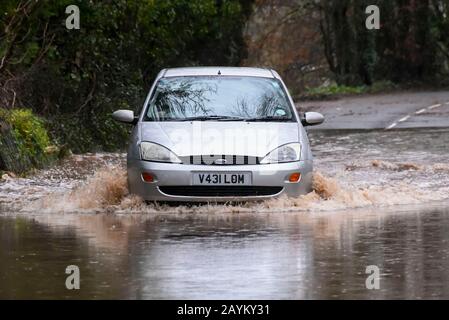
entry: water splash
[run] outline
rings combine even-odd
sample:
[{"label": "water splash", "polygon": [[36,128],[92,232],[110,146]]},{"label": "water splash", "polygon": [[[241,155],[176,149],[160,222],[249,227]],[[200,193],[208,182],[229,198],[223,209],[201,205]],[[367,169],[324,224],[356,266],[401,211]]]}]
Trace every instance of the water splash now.
[{"label": "water splash", "polygon": [[101,210],[104,208],[121,204],[128,193],[126,173],[124,169],[120,167],[116,167],[112,166],[103,168],[99,170],[85,182],[74,188],[74,190],[62,195],[49,195],[37,201],[34,205],[34,209],[49,209],[63,212],[81,210]]},{"label": "water splash", "polygon": [[236,205],[168,206],[153,204],[147,205],[140,198],[128,194],[125,169],[125,154],[93,154],[77,155],[67,159],[58,166],[25,178],[7,178],[0,182],[0,206],[14,207],[13,212],[20,210],[27,212],[100,212],[129,213],[197,213],[286,212],[331,211],[367,207],[380,207],[409,204],[418,205],[449,199],[449,159],[447,151],[449,136],[446,130],[420,130],[408,132],[374,132],[311,133],[310,138],[314,146],[316,172],[313,181],[313,193],[296,198],[280,198],[261,202]]},{"label": "water splash", "polygon": [[[314,173],[313,184],[313,193],[295,198],[282,197],[261,202],[234,205],[230,204],[216,204],[185,206],[172,206],[153,204],[146,204],[142,199],[128,193],[125,169],[118,167],[106,167],[99,170],[90,178],[66,194],[50,195],[34,202],[31,206],[25,207],[24,210],[44,210],[58,212],[101,212],[134,213],[206,213],[214,212],[223,213],[260,212],[326,211],[350,209],[373,206],[379,207],[406,204],[420,204],[449,198],[449,188],[445,188],[435,191],[417,188],[404,183],[399,183],[386,186],[380,185],[363,188],[350,184],[346,181],[339,181],[335,178],[328,177],[319,172]],[[376,163],[375,168],[394,170],[404,167],[400,164],[389,163],[380,165]],[[410,165],[410,170],[418,170],[418,165]]]}]

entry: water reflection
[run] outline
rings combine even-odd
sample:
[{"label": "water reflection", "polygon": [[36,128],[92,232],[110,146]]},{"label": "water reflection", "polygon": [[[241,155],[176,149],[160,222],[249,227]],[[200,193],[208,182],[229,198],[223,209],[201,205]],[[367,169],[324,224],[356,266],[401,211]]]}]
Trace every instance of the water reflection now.
[{"label": "water reflection", "polygon": [[[366,299],[389,298],[449,298],[449,273],[448,266],[449,217],[446,203],[430,209],[418,208],[360,211],[349,213],[303,214],[175,215],[171,214],[151,215],[44,215],[36,214],[31,217],[0,217],[0,298],[144,298],[148,299],[189,298],[223,299],[232,298],[281,299],[359,298]],[[81,291],[65,290],[65,267],[70,264],[79,265],[81,272]],[[365,289],[365,267],[376,264],[381,270],[381,290],[373,291]]]}]

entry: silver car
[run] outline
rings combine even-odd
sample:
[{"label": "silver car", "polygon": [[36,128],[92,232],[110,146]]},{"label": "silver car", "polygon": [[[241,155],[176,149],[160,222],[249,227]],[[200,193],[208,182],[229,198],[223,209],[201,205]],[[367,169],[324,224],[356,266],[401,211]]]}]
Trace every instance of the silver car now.
[{"label": "silver car", "polygon": [[182,202],[233,202],[267,199],[284,195],[295,197],[310,192],[312,187],[313,158],[304,126],[321,124],[325,120],[320,113],[310,112],[299,115],[284,83],[276,72],[268,69],[223,67],[168,68],[162,70],[157,77],[138,116],[129,110],[118,110],[112,115],[115,120],[134,125],[129,144],[127,160],[128,180],[130,193],[138,195],[147,201]]}]

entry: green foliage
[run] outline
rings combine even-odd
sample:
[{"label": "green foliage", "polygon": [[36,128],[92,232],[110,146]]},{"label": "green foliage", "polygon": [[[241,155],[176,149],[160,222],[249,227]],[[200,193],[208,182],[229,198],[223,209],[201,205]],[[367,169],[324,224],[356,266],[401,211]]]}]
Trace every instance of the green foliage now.
[{"label": "green foliage", "polygon": [[[27,109],[16,109],[10,110],[0,109],[0,118],[10,126],[12,130],[12,136],[14,139],[14,144],[18,150],[12,150],[12,152],[18,153],[19,158],[29,160],[31,165],[35,167],[41,167],[51,160],[47,151],[51,144],[47,131],[44,125],[44,121],[40,118],[33,114],[31,110]],[[23,165],[23,169],[27,169]]]},{"label": "green foliage", "polygon": [[387,92],[396,89],[397,85],[389,81],[379,81],[374,83],[370,86],[365,85],[359,86],[349,86],[333,84],[328,86],[324,86],[315,88],[308,88],[304,94],[299,99],[307,100],[326,99],[349,95],[372,94],[383,92]]},{"label": "green foliage", "polygon": [[50,141],[42,120],[33,114],[31,110],[27,109],[13,109],[9,114],[8,121],[12,126],[16,136],[23,144],[26,149],[30,152],[31,156],[35,156],[40,153],[44,153],[46,148],[50,145]]},{"label": "green foliage", "polygon": [[363,93],[366,89],[366,87],[362,86],[357,87],[353,87],[341,85],[342,86],[336,85],[332,85],[330,86],[321,87],[315,88],[311,88],[306,91],[306,95],[327,96],[339,95],[354,94],[359,94]]},{"label": "green foliage", "polygon": [[[140,109],[153,79],[162,68],[191,65],[237,65],[245,53],[242,30],[248,14],[251,1],[237,0],[126,0],[104,1],[76,1],[70,0],[29,2],[29,7],[17,11],[19,0],[1,0],[0,11],[6,13],[0,19],[0,36],[7,40],[0,43],[0,56],[6,56],[4,70],[0,70],[0,86],[4,84],[4,97],[8,98],[2,105],[10,105],[15,98],[17,103],[48,119],[52,136],[61,144],[67,144],[76,152],[99,149],[113,150],[124,145],[128,128],[113,122],[109,116],[117,108]],[[66,18],[65,7],[72,4],[79,5],[81,16],[81,30],[66,30],[64,23]],[[14,28],[6,28],[13,21]],[[2,35],[2,30],[9,31]]]}]

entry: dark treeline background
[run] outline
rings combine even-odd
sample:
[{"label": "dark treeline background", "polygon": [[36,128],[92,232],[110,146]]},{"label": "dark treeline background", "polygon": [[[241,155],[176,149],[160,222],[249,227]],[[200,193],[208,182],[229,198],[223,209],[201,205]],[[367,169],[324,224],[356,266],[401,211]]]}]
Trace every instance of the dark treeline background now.
[{"label": "dark treeline background", "polygon": [[[449,1],[445,0],[342,0],[334,1],[323,0],[310,2],[319,9],[321,20],[321,28],[325,53],[330,69],[334,74],[337,82],[346,85],[371,84],[377,80],[390,80],[397,83],[413,80],[428,82],[445,80],[448,69],[449,45]],[[380,8],[381,16],[381,27],[379,31],[367,30],[365,23],[366,16],[357,13],[365,12],[365,8],[370,5],[376,5]]]},{"label": "dark treeline background", "polygon": [[[0,91],[0,108],[29,108],[47,119],[52,133],[59,144],[68,143],[75,152],[91,150],[99,146],[107,151],[115,149],[126,140],[127,128],[113,122],[110,116],[112,110],[120,108],[136,109],[140,106],[153,78],[161,68],[172,66],[197,65],[238,65],[245,51],[242,35],[242,29],[250,11],[251,2],[235,0],[202,0],[198,1],[184,0],[143,1],[135,0],[78,1],[72,0],[28,1],[0,0]],[[80,7],[81,30],[67,30],[65,26],[65,8],[73,3]]]},{"label": "dark treeline background", "polygon": [[[153,79],[159,70],[166,67],[201,65],[242,65],[252,60],[247,57],[258,52],[248,52],[247,40],[243,35],[248,20],[262,0],[105,0],[101,1],[61,0],[38,1],[34,0],[0,0],[0,109],[28,109],[45,119],[52,139],[58,145],[67,145],[75,152],[94,150],[115,150],[126,142],[127,128],[113,122],[110,117],[111,112],[119,108],[139,109]],[[333,80],[342,85],[368,85],[384,80],[401,83],[413,80],[434,85],[447,81],[449,54],[449,0],[289,0],[295,11],[318,16],[320,33],[318,39]],[[381,30],[375,31],[365,29],[365,7],[374,4],[381,8]],[[81,30],[67,30],[65,26],[66,6],[78,4],[81,14]],[[300,35],[292,33],[287,36],[293,38]]]}]

